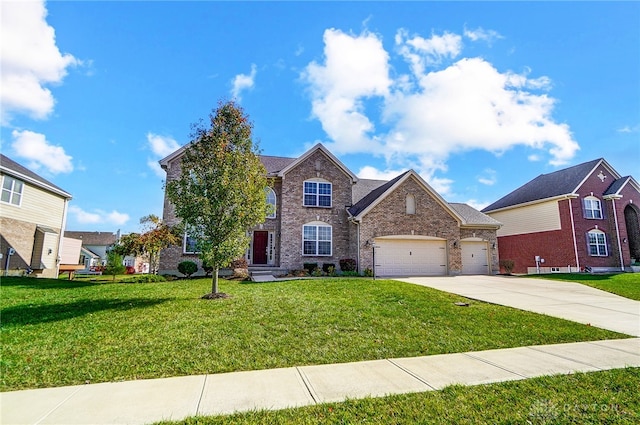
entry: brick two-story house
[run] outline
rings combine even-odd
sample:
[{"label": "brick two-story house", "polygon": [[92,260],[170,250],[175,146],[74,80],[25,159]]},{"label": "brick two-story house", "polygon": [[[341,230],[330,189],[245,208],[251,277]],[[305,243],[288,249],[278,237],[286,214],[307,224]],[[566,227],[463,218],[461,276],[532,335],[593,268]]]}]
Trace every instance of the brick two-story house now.
[{"label": "brick two-story house", "polygon": [[[306,262],[333,265],[338,271],[340,259],[355,259],[360,271],[371,269],[377,276],[484,274],[496,272],[498,263],[496,230],[501,226],[499,222],[465,204],[449,204],[416,173],[410,170],[390,181],[360,179],[322,145],[318,144],[298,158],[259,156],[273,184],[266,191],[267,200],[275,206],[274,212],[261,224],[250,230],[251,244],[245,255],[250,267],[270,267],[285,270],[300,270]],[[160,273],[175,273],[178,263],[186,259],[198,261],[193,242],[188,235],[184,235],[184,244],[162,250],[160,262]],[[180,176],[180,161],[184,147],[160,161],[161,167],[167,171],[167,182]],[[163,219],[169,224],[177,223],[173,208],[165,196]]]},{"label": "brick two-story house", "polygon": [[487,207],[482,211],[504,224],[498,231],[499,258],[513,260],[515,264],[514,272],[522,273],[579,271],[586,268],[596,271],[619,271],[627,269],[633,260],[640,260],[640,186],[632,176],[623,177],[601,158],[548,174],[542,174]]}]

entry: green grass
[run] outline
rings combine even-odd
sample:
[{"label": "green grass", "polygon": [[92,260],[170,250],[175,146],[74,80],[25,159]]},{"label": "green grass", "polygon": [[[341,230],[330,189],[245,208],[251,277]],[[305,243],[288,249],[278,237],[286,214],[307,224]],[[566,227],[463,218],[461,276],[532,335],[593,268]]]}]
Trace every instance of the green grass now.
[{"label": "green grass", "polygon": [[640,384],[640,367],[614,370],[570,375],[543,377],[520,381],[468,387],[451,386],[439,391],[357,400],[276,411],[257,411],[226,416],[196,417],[178,422],[160,422],[164,425],[177,424],[193,425],[250,424],[399,424],[572,424],[640,424],[640,397],[636,396]]},{"label": "green grass", "polygon": [[213,301],[199,299],[210,289],[210,279],[179,280],[170,282],[133,284],[17,278],[3,278],[0,295],[2,352],[1,365],[1,391],[112,381],[260,369],[471,351],[531,345],[626,337],[620,334],[550,317],[475,301],[468,308],[453,305],[464,298],[427,288],[395,281],[352,278],[323,279],[256,284],[221,281],[220,290],[230,294],[232,298]]},{"label": "green grass", "polygon": [[555,274],[529,275],[525,277],[532,277],[553,280],[576,282],[619,295],[631,299],[640,301],[640,273],[597,274],[581,273],[557,273]]}]

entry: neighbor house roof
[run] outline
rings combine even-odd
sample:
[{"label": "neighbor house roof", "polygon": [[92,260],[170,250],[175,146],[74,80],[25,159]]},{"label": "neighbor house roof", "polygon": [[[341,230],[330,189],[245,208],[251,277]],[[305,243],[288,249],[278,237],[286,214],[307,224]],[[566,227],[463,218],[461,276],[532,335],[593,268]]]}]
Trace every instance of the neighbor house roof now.
[{"label": "neighbor house roof", "polygon": [[605,196],[612,196],[619,195],[620,191],[628,184],[630,184],[635,187],[636,190],[640,191],[640,186],[636,180],[631,176],[626,176],[618,179],[614,181],[604,193]]},{"label": "neighbor house roof", "polygon": [[109,246],[115,244],[117,240],[117,234],[109,232],[100,232],[78,231],[65,231],[64,236],[75,239],[82,239],[82,246]]},{"label": "neighbor house roof", "polygon": [[[490,205],[484,208],[481,212],[489,212],[513,206],[561,196],[574,194],[588,176],[602,163],[606,163],[602,157],[591,161],[576,165],[571,167],[546,174],[542,174]],[[616,172],[607,164],[607,168],[614,173]]]},{"label": "neighbor house roof", "polygon": [[70,200],[72,195],[35,173],[0,153],[0,170],[4,174],[6,174],[24,181],[41,188]]}]

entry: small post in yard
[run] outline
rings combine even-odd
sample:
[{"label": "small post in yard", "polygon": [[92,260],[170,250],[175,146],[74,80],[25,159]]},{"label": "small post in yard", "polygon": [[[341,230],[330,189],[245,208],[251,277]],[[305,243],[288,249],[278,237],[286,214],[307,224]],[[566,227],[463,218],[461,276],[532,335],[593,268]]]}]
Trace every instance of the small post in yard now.
[{"label": "small post in yard", "polygon": [[15,253],[15,250],[13,248],[9,247],[7,253],[7,257],[5,267],[5,271],[4,275],[7,276],[8,276],[9,266],[11,256]]}]

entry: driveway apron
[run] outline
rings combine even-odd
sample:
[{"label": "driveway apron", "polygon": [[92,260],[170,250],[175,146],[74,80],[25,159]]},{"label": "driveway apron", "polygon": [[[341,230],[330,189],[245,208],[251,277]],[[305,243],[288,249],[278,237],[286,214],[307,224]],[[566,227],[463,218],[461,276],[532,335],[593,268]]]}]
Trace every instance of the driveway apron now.
[{"label": "driveway apron", "polygon": [[398,280],[460,295],[469,298],[561,318],[638,337],[640,333],[640,302],[632,300],[587,286],[576,283],[529,278],[500,276],[479,276],[429,277],[399,278]]}]

